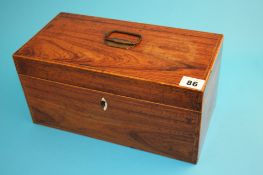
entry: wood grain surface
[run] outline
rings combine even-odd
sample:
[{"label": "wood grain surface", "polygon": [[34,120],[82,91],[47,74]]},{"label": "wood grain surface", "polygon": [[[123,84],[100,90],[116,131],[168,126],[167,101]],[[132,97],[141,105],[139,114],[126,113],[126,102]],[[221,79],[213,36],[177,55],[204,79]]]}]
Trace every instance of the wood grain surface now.
[{"label": "wood grain surface", "polygon": [[[34,122],[40,124],[73,132],[162,155],[193,163],[197,162],[215,104],[222,49],[223,35],[189,30],[115,20],[88,16],[60,13],[39,32],[13,55],[14,60],[32,116]],[[110,47],[104,43],[104,34],[114,30],[134,33],[142,35],[142,39],[138,46],[127,49]],[[179,83],[183,76],[187,76],[204,80],[205,84],[201,90],[196,90],[180,86]],[[110,37],[119,42],[137,41],[133,36],[115,33]],[[100,103],[102,98],[106,99],[108,107],[105,111]]]},{"label": "wood grain surface", "polygon": [[151,82],[125,77],[112,75],[110,74],[87,70],[60,64],[50,63],[45,62],[38,60],[27,59],[15,56],[15,62],[18,73],[31,76],[63,83],[78,86],[110,93],[117,94],[138,99],[146,100],[158,103],[185,108],[193,110],[201,111],[202,103],[202,92],[200,91],[186,89],[167,85],[156,82]]},{"label": "wood grain surface", "polygon": [[[34,122],[52,127],[70,131],[100,139],[120,144],[139,149],[145,150],[170,157],[195,163],[197,159],[197,153],[194,153],[194,149],[197,145],[198,129],[201,112],[192,111],[149,102],[102,92],[54,82],[31,77],[30,76],[20,75],[20,79],[22,83]],[[100,104],[102,98],[106,99],[108,106],[106,111],[103,110]]]},{"label": "wood grain surface", "polygon": [[[171,85],[179,86],[178,85],[183,75],[201,79],[206,79],[213,61],[215,55],[222,39],[222,35],[209,33],[150,25],[102,18],[61,13],[20,49],[15,55],[41,61],[53,62],[80,67],[86,69],[94,70],[124,77],[129,77]],[[142,42],[134,48],[128,50],[110,47],[104,44],[104,34],[113,30],[119,30],[129,32],[138,33],[142,35]]]},{"label": "wood grain surface", "polygon": [[202,108],[202,113],[200,125],[200,134],[199,140],[200,138],[199,149],[199,156],[205,139],[211,118],[214,109],[216,104],[217,92],[219,77],[219,72],[221,63],[222,55],[222,50],[220,50],[220,51],[213,67],[208,80],[207,83],[205,91],[203,95]]}]

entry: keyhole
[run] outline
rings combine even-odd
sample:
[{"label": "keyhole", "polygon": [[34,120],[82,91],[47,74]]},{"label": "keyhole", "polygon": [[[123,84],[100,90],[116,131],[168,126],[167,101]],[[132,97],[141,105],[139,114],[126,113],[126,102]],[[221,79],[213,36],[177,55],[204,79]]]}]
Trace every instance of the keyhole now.
[{"label": "keyhole", "polygon": [[107,105],[108,107],[106,99],[103,97],[100,102],[100,104],[103,110],[106,111],[107,109]]}]

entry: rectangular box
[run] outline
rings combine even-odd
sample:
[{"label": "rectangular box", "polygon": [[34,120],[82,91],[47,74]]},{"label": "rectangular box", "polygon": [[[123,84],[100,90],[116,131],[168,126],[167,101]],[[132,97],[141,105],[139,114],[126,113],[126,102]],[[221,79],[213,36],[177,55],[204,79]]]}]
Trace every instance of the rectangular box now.
[{"label": "rectangular box", "polygon": [[166,156],[193,163],[197,163],[198,157],[215,103],[220,64],[223,35],[189,30],[123,21],[64,13],[60,13],[38,33],[13,55],[14,60],[33,119],[35,123],[61,129],[131,147]]}]

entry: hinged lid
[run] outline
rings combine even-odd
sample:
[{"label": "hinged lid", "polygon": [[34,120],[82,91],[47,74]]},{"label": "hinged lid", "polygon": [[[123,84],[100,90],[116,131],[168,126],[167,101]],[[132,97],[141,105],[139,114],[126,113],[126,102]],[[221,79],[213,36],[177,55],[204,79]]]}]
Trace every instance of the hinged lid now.
[{"label": "hinged lid", "polygon": [[[221,45],[223,36],[219,34],[215,34],[174,28],[143,24],[109,19],[63,13],[61,13],[46,26],[20,49],[14,55],[16,65],[19,73],[40,78],[81,87],[99,90],[120,95],[146,100],[158,103],[197,110],[201,111],[201,103],[202,93],[205,87],[205,82],[209,75]],[[188,80],[181,80],[184,77],[203,82],[203,86],[194,88],[187,86]]]}]

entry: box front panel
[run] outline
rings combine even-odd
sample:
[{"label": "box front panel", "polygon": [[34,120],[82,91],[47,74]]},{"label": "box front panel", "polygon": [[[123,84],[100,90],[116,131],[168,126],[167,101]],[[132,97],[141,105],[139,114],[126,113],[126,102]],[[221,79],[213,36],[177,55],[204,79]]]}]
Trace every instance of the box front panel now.
[{"label": "box front panel", "polygon": [[182,160],[195,163],[197,158],[197,141],[199,130],[200,113],[198,112],[150,102],[111,94],[64,84],[19,74],[31,112],[33,120],[36,123],[77,133],[131,147],[155,153]]},{"label": "box front panel", "polygon": [[202,92],[190,89],[181,88],[167,85],[163,84],[159,84],[155,82],[150,82],[142,80],[108,74],[107,72],[102,73],[85,69],[74,67],[67,65],[63,65],[55,63],[46,62],[38,60],[32,60],[22,57],[14,57],[15,62],[17,71],[20,74],[26,75],[43,79],[81,87],[120,95],[153,102],[158,103],[199,111],[201,112],[202,102]]}]

